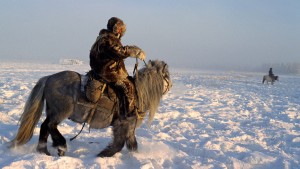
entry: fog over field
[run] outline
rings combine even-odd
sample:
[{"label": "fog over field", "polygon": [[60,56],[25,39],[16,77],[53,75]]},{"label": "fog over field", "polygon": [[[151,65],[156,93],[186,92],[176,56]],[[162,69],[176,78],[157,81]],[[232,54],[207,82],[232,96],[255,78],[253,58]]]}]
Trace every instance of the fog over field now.
[{"label": "fog over field", "polygon": [[[100,30],[106,27],[108,19],[114,16],[122,18],[127,26],[127,32],[122,39],[123,45],[137,45],[145,51],[148,59],[158,59],[165,60],[172,67],[206,70],[262,71],[267,72],[270,66],[277,64],[285,64],[300,63],[300,21],[300,1],[294,0],[260,0],[238,1],[234,0],[192,1],[155,0],[149,1],[124,1],[120,0],[108,1],[90,1],[68,0],[62,1],[58,0],[46,1],[31,0],[23,1],[16,1],[2,0],[0,4],[0,18],[1,22],[0,37],[0,60],[41,63],[57,63],[60,58],[74,58],[88,62],[89,51]],[[275,72],[279,66],[275,66]]]}]

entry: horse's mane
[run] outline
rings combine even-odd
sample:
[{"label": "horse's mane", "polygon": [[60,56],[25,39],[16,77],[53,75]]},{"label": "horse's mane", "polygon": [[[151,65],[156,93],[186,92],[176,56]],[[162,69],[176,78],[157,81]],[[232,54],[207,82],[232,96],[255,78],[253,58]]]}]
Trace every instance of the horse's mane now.
[{"label": "horse's mane", "polygon": [[163,94],[164,84],[163,74],[162,74],[166,66],[166,65],[163,61],[159,61],[155,60],[156,61],[149,61],[147,65],[143,68],[138,71],[138,75],[136,79],[135,80],[137,90],[138,98],[138,108],[142,111],[146,112],[145,111],[149,110],[149,114],[148,123],[150,124],[152,121],[156,112]]}]

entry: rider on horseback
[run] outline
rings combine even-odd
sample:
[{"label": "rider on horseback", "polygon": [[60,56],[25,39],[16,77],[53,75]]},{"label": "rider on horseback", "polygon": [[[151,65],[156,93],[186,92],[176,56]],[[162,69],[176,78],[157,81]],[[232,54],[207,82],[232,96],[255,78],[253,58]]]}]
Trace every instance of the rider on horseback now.
[{"label": "rider on horseback", "polygon": [[145,61],[145,54],[143,50],[136,46],[123,46],[121,42],[121,37],[125,34],[126,26],[122,20],[116,17],[113,17],[108,20],[107,29],[102,29],[99,34],[94,44],[92,45],[90,53],[90,63],[91,71],[95,79],[101,79],[108,83],[112,83],[125,94],[126,100],[126,111],[131,112],[135,109],[134,96],[134,85],[130,82],[128,73],[125,67],[124,60],[125,59],[130,56],[131,57],[138,58]]},{"label": "rider on horseback", "polygon": [[273,78],[275,77],[273,73],[272,68],[270,68],[269,71],[269,75],[272,79]]}]

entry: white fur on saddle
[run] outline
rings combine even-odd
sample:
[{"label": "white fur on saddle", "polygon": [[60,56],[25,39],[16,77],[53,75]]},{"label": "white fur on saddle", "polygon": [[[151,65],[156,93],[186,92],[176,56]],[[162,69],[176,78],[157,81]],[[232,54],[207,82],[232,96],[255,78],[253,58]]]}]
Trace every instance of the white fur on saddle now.
[{"label": "white fur on saddle", "polygon": [[86,75],[81,75],[81,91],[83,92],[86,90],[84,88],[87,83],[88,79],[88,76]]}]

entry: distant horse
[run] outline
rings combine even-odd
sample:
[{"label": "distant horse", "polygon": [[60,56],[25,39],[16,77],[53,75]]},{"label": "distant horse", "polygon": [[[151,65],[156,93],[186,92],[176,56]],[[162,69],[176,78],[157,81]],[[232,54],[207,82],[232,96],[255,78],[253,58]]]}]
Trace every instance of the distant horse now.
[{"label": "distant horse", "polygon": [[270,81],[273,86],[273,83],[277,80],[279,80],[279,77],[277,76],[272,77],[268,75],[264,75],[263,78],[262,84],[263,83],[264,84],[265,80],[267,83],[267,85]]},{"label": "distant horse", "polygon": [[139,111],[123,116],[124,112],[119,108],[122,103],[121,98],[123,97],[118,97],[119,91],[108,84],[97,104],[93,104],[85,100],[85,96],[81,89],[82,85],[81,75],[76,72],[70,71],[65,71],[47,76],[41,78],[34,87],[25,105],[24,111],[20,120],[20,126],[17,134],[11,143],[11,147],[22,145],[28,142],[32,137],[34,129],[38,122],[42,114],[44,103],[46,101],[46,118],[41,125],[39,140],[37,147],[37,151],[41,153],[50,154],[47,148],[47,139],[50,133],[53,141],[53,147],[57,148],[59,156],[63,156],[67,149],[66,140],[58,130],[57,127],[64,119],[68,118],[79,123],[89,123],[90,127],[99,129],[111,126],[113,126],[113,140],[107,147],[98,154],[99,157],[109,157],[122,150],[125,144],[129,151],[137,151],[138,145],[135,135],[135,130],[142,122],[147,111],[149,111],[148,117],[148,122],[152,121],[161,99],[163,95],[170,90],[172,83],[170,78],[167,64],[164,61],[149,61],[148,64],[137,72],[134,80],[136,88],[136,98]]}]

